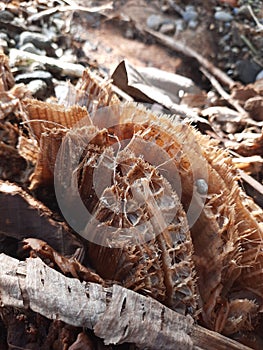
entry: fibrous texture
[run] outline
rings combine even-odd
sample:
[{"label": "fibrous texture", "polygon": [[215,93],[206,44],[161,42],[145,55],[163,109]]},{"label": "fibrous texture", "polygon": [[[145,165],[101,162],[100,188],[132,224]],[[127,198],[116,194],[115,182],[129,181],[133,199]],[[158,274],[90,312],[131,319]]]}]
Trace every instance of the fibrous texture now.
[{"label": "fibrous texture", "polygon": [[32,186],[51,185],[55,179],[55,190],[64,217],[74,229],[86,239],[89,260],[97,273],[109,283],[119,283],[143,294],[150,295],[175,310],[185,314],[196,315],[204,326],[228,335],[243,332],[257,332],[260,328],[263,292],[263,257],[262,212],[243,192],[238,183],[238,175],[227,153],[219,149],[216,144],[184,122],[165,116],[158,116],[141,106],[134,104],[120,104],[108,85],[101,86],[85,71],[82,81],[75,90],[75,97],[70,106],[55,105],[27,100],[24,104],[28,123],[39,144],[40,149]]}]

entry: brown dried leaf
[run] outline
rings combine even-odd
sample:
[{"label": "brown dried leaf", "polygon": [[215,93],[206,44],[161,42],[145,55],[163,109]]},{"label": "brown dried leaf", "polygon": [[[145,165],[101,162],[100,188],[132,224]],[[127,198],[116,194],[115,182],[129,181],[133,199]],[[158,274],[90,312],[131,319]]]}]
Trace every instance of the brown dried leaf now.
[{"label": "brown dried leaf", "polygon": [[261,96],[256,96],[251,98],[246,101],[244,107],[249,113],[251,117],[252,118],[258,121],[262,121],[263,119],[263,97]]},{"label": "brown dried leaf", "polygon": [[17,114],[21,113],[21,100],[25,98],[26,97],[30,97],[30,95],[26,88],[24,84],[18,84],[20,85],[16,85],[9,90],[0,92],[0,98],[1,102],[0,109],[0,119],[4,119],[6,117],[11,113],[13,113]]},{"label": "brown dried leaf", "polygon": [[38,156],[39,150],[39,148],[35,139],[24,137],[26,136],[21,135],[20,137],[19,135],[18,141],[17,148],[20,155],[29,162],[34,165],[36,164]]},{"label": "brown dried leaf", "polygon": [[7,91],[12,88],[15,84],[14,78],[11,72],[9,64],[9,61],[6,55],[0,53],[0,92]]},{"label": "brown dried leaf", "polygon": [[79,333],[76,340],[68,349],[69,350],[95,350],[95,348],[90,339],[84,332],[80,332],[82,333]]},{"label": "brown dried leaf", "polygon": [[33,238],[28,238],[23,240],[24,244],[23,250],[30,250],[30,254],[40,257],[43,261],[48,261],[48,264],[54,268],[58,269],[65,275],[70,275],[75,278],[77,278],[82,281],[86,281],[98,283],[104,285],[103,279],[86,267],[85,267],[78,261],[74,257],[67,258],[55,250],[45,242],[39,239]]},{"label": "brown dried leaf", "polygon": [[[25,176],[26,176],[24,172],[27,168],[27,164],[26,161],[18,152],[13,146],[8,145],[0,140],[0,175],[1,179],[5,180],[16,181],[20,181],[25,180]],[[12,161],[9,160],[11,159]]]},{"label": "brown dried leaf", "polygon": [[12,237],[20,241],[26,237],[37,238],[44,238],[51,246],[62,254],[73,255],[81,245],[78,239],[74,236],[66,225],[53,219],[51,211],[40,202],[24,191],[17,185],[4,181],[0,181],[0,210],[1,214],[0,219],[0,232],[8,237]]}]

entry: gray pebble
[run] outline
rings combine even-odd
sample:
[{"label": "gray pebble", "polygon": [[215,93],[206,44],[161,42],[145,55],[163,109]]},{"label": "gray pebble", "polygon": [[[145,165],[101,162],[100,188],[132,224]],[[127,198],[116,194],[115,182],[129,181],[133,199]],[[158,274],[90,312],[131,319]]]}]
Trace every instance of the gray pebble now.
[{"label": "gray pebble", "polygon": [[31,43],[37,48],[46,50],[46,49],[50,48],[51,42],[45,35],[39,33],[29,32],[22,32],[20,36],[19,47],[20,47],[25,44],[30,43]]},{"label": "gray pebble", "polygon": [[47,85],[44,80],[37,79],[29,82],[27,86],[29,90],[32,94],[32,96],[38,99],[43,100],[47,97]]},{"label": "gray pebble", "polygon": [[61,58],[61,60],[63,60],[65,62],[75,63],[76,61],[76,57],[72,49],[67,49],[69,50],[65,50]]},{"label": "gray pebble", "polygon": [[261,70],[257,75],[255,80],[258,80],[263,79],[263,70]]},{"label": "gray pebble", "polygon": [[10,12],[6,10],[2,10],[4,11],[0,11],[0,21],[5,22],[9,22],[13,21],[14,17],[13,13]]},{"label": "gray pebble", "polygon": [[229,22],[233,20],[233,16],[228,12],[224,11],[217,11],[214,16],[215,19],[219,21],[225,22]]},{"label": "gray pebble", "polygon": [[129,39],[133,39],[134,37],[134,32],[132,28],[127,28],[124,34],[124,37]]},{"label": "gray pebble", "polygon": [[186,6],[185,7],[185,11],[189,11],[187,12],[191,11],[195,11],[195,7],[192,5],[188,5]]},{"label": "gray pebble", "polygon": [[165,23],[163,24],[162,24],[160,28],[160,32],[164,34],[174,34],[175,30],[175,24],[173,23]]},{"label": "gray pebble", "polygon": [[65,26],[65,20],[58,18],[53,18],[53,22],[55,25],[57,29],[57,30],[61,32],[62,30]]},{"label": "gray pebble", "polygon": [[8,50],[8,42],[5,40],[0,38],[0,47],[6,54]]},{"label": "gray pebble", "polygon": [[198,18],[198,14],[195,10],[191,8],[190,10],[184,12],[183,17],[183,19],[187,22],[193,21],[197,19]]},{"label": "gray pebble", "polygon": [[237,54],[241,51],[240,50],[239,48],[234,46],[234,47],[231,48],[231,51],[236,54]]},{"label": "gray pebble", "polygon": [[40,62],[35,62],[37,61],[33,62],[30,65],[30,70],[31,72],[36,71],[46,71],[46,68],[44,64]]},{"label": "gray pebble", "polygon": [[11,38],[9,41],[9,47],[16,47],[16,43],[14,39]]},{"label": "gray pebble", "polygon": [[9,42],[9,38],[8,34],[4,32],[0,32],[0,39],[4,40],[8,42]]},{"label": "gray pebble", "polygon": [[54,87],[55,93],[56,98],[60,101],[65,101],[68,95],[69,88],[68,85],[64,84],[59,84]]},{"label": "gray pebble", "polygon": [[40,80],[44,80],[46,83],[50,83],[52,79],[52,75],[49,72],[45,71],[38,70],[32,72],[20,74],[15,77],[15,82],[18,83],[23,83],[28,84],[30,81],[38,79]]},{"label": "gray pebble", "polygon": [[63,53],[64,52],[62,48],[59,48],[55,50],[56,55],[58,58],[62,57]]},{"label": "gray pebble", "polygon": [[201,179],[197,179],[195,183],[197,188],[198,193],[204,195],[206,195],[208,191],[208,185],[206,181],[204,179],[200,178]]},{"label": "gray pebble", "polygon": [[155,14],[151,15],[147,18],[147,22],[146,23],[149,28],[155,30],[159,30],[160,27],[163,22],[163,18],[161,16],[157,15],[153,15]]},{"label": "gray pebble", "polygon": [[185,28],[185,22],[181,19],[177,19],[176,21],[175,19],[175,23],[174,21],[176,27],[176,31],[177,33],[183,31]]},{"label": "gray pebble", "polygon": [[229,52],[231,49],[230,45],[225,45],[223,49],[224,52]]},{"label": "gray pebble", "polygon": [[45,55],[45,51],[39,49],[35,47],[32,43],[29,42],[25,44],[20,47],[20,51],[21,50],[32,53],[38,55]]},{"label": "gray pebble", "polygon": [[242,83],[247,84],[254,82],[258,73],[261,71],[262,67],[260,66],[255,62],[248,59],[246,60],[238,61],[236,65],[239,79]]},{"label": "gray pebble", "polygon": [[190,29],[196,29],[198,25],[198,21],[194,20],[190,20],[192,21],[189,21],[188,26]]},{"label": "gray pebble", "polygon": [[[253,38],[253,43],[255,47],[259,49],[260,52],[258,53],[263,52],[263,33],[260,35],[255,35]],[[262,53],[261,56],[262,58]]]},{"label": "gray pebble", "polygon": [[28,15],[33,15],[37,13],[38,13],[38,11],[36,7],[37,6],[27,6],[26,10]]}]

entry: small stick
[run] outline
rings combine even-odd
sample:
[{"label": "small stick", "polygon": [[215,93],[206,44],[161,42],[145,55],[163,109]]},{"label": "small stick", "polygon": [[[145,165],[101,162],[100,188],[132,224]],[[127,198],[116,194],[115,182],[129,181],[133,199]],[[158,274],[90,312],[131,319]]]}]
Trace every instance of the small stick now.
[{"label": "small stick", "polygon": [[247,5],[247,8],[251,16],[255,22],[258,28],[257,31],[262,31],[263,29],[263,25],[260,23],[258,19],[255,15],[253,11],[251,6],[249,5]]},{"label": "small stick", "polygon": [[214,76],[207,71],[204,67],[201,67],[200,70],[204,75],[208,78],[212,85],[217,91],[221,96],[223,98],[230,104],[239,112],[245,117],[248,117],[248,114],[239,103],[239,102],[231,97],[231,95],[226,92]]},{"label": "small stick", "polygon": [[50,15],[57,12],[77,11],[80,11],[92,13],[97,13],[101,12],[105,10],[111,10],[112,8],[112,1],[108,3],[100,6],[93,7],[89,7],[79,6],[75,4],[74,5],[66,6],[58,6],[44,10],[36,14],[34,14],[28,17],[27,20],[29,22],[40,20],[42,18]]},{"label": "small stick", "polygon": [[254,46],[252,44],[249,40],[245,35],[241,34],[240,37],[248,47],[254,55],[257,55],[258,53]]},{"label": "small stick", "polygon": [[213,65],[210,61],[188,46],[181,42],[161,33],[158,33],[145,27],[141,28],[138,26],[139,31],[141,29],[156,39],[164,45],[189,57],[195,58],[201,66],[202,66],[212,73],[222,84],[226,85],[229,89],[237,83],[228,76],[228,75],[218,68]]},{"label": "small stick", "polygon": [[185,11],[178,5],[172,0],[168,0],[169,5],[179,14],[182,16],[184,15]]}]

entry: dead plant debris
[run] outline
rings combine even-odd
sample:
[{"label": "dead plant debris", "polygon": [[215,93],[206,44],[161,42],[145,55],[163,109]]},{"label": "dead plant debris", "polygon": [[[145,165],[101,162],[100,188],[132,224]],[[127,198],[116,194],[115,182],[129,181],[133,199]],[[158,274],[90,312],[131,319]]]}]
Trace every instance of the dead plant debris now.
[{"label": "dead plant debris", "polygon": [[144,349],[263,349],[263,316],[263,187],[262,183],[263,145],[263,102],[262,49],[263,1],[124,1],[40,1],[0,2],[0,302],[0,349]]}]

